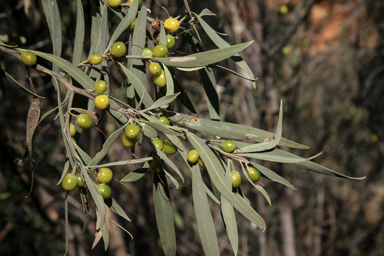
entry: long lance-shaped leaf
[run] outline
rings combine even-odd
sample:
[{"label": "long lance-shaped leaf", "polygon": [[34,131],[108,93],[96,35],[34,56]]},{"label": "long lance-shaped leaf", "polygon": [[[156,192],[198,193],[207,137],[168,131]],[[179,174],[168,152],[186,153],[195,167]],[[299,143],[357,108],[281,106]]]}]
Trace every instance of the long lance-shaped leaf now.
[{"label": "long lance-shaped leaf", "polygon": [[[164,66],[163,64],[163,69],[165,73],[166,83],[166,95],[174,95],[175,88],[174,87],[174,81],[171,73],[165,64]],[[169,106],[167,105],[166,105],[162,107],[165,109]],[[179,95],[180,93],[176,94]]]},{"label": "long lance-shaped leaf", "polygon": [[74,48],[73,55],[72,63],[76,65],[78,63],[80,63],[83,50],[84,38],[85,32],[85,28],[84,15],[82,1],[80,0],[75,1],[77,2],[76,7],[77,9],[76,14],[77,12],[76,28],[74,44]]},{"label": "long lance-shaped leaf", "polygon": [[243,199],[240,195],[229,190],[226,184],[224,176],[224,171],[219,161],[211,150],[201,139],[194,135],[189,135],[188,138],[191,143],[198,152],[205,164],[212,182],[217,189],[238,211],[257,226],[264,230],[266,227],[265,223],[258,213]]},{"label": "long lance-shaped leaf", "polygon": [[206,255],[220,255],[217,241],[217,237],[207,197],[204,184],[198,165],[195,165],[192,169],[192,190],[194,209],[198,229],[202,244]]},{"label": "long lance-shaped leaf", "polygon": [[272,181],[280,183],[292,189],[296,190],[296,188],[290,183],[279,175],[277,174],[273,171],[261,165],[251,162],[250,161],[251,166],[252,164],[256,169],[260,171],[260,173],[268,179]]},{"label": "long lance-shaped leaf", "polygon": [[125,219],[130,222],[131,221],[124,210],[117,201],[112,198],[106,200],[107,205],[112,211]]},{"label": "long lance-shaped leaf", "polygon": [[[171,112],[167,112],[169,113],[168,118],[172,121],[180,125],[202,132],[220,137],[235,139],[250,139],[257,142],[262,142],[266,139],[273,140],[275,134],[263,130],[243,125],[231,123],[224,122],[220,122],[204,119],[199,118],[189,115]],[[304,149],[308,149],[309,147],[286,139],[282,137],[278,145],[283,146],[294,148]]]},{"label": "long lance-shaped leaf", "polygon": [[[229,203],[229,202],[225,197],[221,195],[221,209],[223,218],[227,232],[229,240],[230,240],[234,253],[234,255],[237,255],[238,249],[238,234],[236,218],[233,206]],[[225,177],[226,184],[229,189],[232,188],[230,165],[228,163],[226,172]]]},{"label": "long lance-shaped leaf", "polygon": [[5,70],[1,69],[0,70],[0,75],[5,79],[11,83],[15,86],[16,86],[16,88],[20,89],[25,92],[35,97],[42,98],[46,98],[41,96],[40,96],[26,88],[15,79],[8,73]]},{"label": "long lance-shaped leaf", "polygon": [[141,111],[141,112],[145,112],[151,110],[163,107],[164,106],[169,104],[175,100],[179,94],[180,93],[175,93],[177,94],[167,95],[163,97],[162,97],[156,101],[156,102],[146,109]]},{"label": "long lance-shaped leaf", "polygon": [[249,167],[246,166],[245,168],[244,164],[241,164],[242,169],[243,173],[246,178],[252,185],[253,186],[261,192],[268,202],[270,206],[271,205],[271,201],[269,196],[267,192],[264,189],[264,188],[259,185],[256,185],[250,178],[248,174],[246,169],[244,169]]},{"label": "long lance-shaped leaf", "polygon": [[[105,167],[117,166],[126,165],[131,165],[140,163],[144,163],[153,159],[152,157],[145,157],[147,158],[134,159],[122,161],[112,162],[106,164],[98,165],[96,166],[100,168]],[[94,166],[88,166],[91,168]]]},{"label": "long lance-shaped leaf", "polygon": [[[229,46],[229,44],[217,34],[217,32],[212,29],[201,17],[195,13],[192,13],[193,17],[197,18],[201,26],[209,37],[215,43],[217,47],[221,48],[225,48]],[[241,58],[239,54],[235,54],[232,58],[236,63],[236,64],[240,67],[248,74],[251,79],[255,79],[254,78],[253,74],[247,63]],[[252,84],[254,88],[256,88],[256,84],[253,80]]]},{"label": "long lance-shaped leaf", "polygon": [[163,250],[165,255],[170,256],[176,255],[176,240],[174,223],[173,212],[171,201],[165,176],[164,172],[160,172],[159,176],[155,173],[153,183],[153,198],[156,220],[157,225]]},{"label": "long lance-shaped leaf", "polygon": [[143,167],[137,169],[131,172],[122,179],[120,180],[123,182],[133,182],[138,180],[142,178],[146,173],[150,166],[148,162],[146,162],[143,166]]},{"label": "long lance-shaped leaf", "polygon": [[281,100],[280,107],[279,120],[278,122],[276,134],[274,139],[270,141],[271,140],[257,144],[255,144],[248,146],[240,148],[239,151],[244,153],[249,152],[255,152],[267,150],[271,149],[277,146],[280,141],[282,137],[282,129],[283,109],[282,102]]},{"label": "long lance-shaped leaf", "polygon": [[225,48],[212,50],[180,57],[155,58],[151,58],[156,61],[164,64],[168,66],[172,66],[185,68],[206,66],[215,63],[219,62],[228,58],[242,51],[248,47],[253,41],[245,43],[230,46]]}]

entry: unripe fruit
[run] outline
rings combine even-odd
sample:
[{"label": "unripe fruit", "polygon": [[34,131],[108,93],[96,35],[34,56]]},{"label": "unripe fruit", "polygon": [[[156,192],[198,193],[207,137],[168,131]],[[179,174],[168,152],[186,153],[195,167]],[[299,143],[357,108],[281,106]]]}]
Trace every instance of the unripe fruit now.
[{"label": "unripe fruit", "polygon": [[97,65],[101,63],[102,61],[102,56],[99,54],[92,54],[90,57],[90,63],[93,65]]},{"label": "unripe fruit", "polygon": [[119,58],[125,55],[126,51],[126,47],[124,43],[119,41],[120,42],[117,42],[113,43],[110,49],[111,54],[115,57],[118,58]]},{"label": "unripe fruit", "polygon": [[71,137],[74,137],[76,134],[76,128],[71,122],[70,125],[70,133]]},{"label": "unripe fruit", "polygon": [[107,95],[104,94],[96,96],[95,100],[94,101],[95,105],[98,109],[103,110],[109,107],[110,101]]},{"label": "unripe fruit", "polygon": [[80,188],[84,186],[82,177],[80,176],[78,176],[77,179],[77,187],[81,187]]},{"label": "unripe fruit", "polygon": [[199,152],[198,154],[197,150],[192,150],[188,152],[187,159],[190,163],[194,164],[197,163],[200,157],[199,156]]},{"label": "unripe fruit", "polygon": [[101,184],[97,186],[97,188],[99,192],[103,198],[104,200],[105,198],[105,200],[110,198],[111,196],[111,192],[112,194],[111,188],[106,184]]},{"label": "unripe fruit", "polygon": [[236,146],[234,142],[231,140],[227,140],[223,142],[221,146],[224,151],[230,153],[231,153],[235,150]]},{"label": "unripe fruit", "polygon": [[205,169],[206,168],[205,164],[201,158],[198,159],[198,164],[203,168]]},{"label": "unripe fruit", "polygon": [[164,143],[159,139],[155,139],[151,141],[153,142],[152,143],[161,151],[164,149]]},{"label": "unripe fruit", "polygon": [[32,66],[36,64],[37,59],[36,55],[32,52],[28,51],[25,51],[21,53],[21,61],[27,66]]},{"label": "unripe fruit", "polygon": [[137,22],[137,18],[134,18],[134,19],[130,25],[128,26],[128,30],[134,30],[136,22]]},{"label": "unripe fruit", "polygon": [[104,94],[107,89],[107,84],[104,80],[100,80],[94,83],[94,91],[99,95]]},{"label": "unripe fruit", "polygon": [[252,166],[248,166],[248,168],[247,172],[250,179],[254,182],[256,182],[260,180],[261,175],[259,171],[254,167]]},{"label": "unripe fruit", "polygon": [[[126,4],[123,5],[126,6],[130,7],[132,4],[134,0],[128,0]],[[142,0],[139,0],[139,6],[138,7],[140,8],[142,4]]]},{"label": "unripe fruit", "polygon": [[93,119],[87,114],[81,114],[77,116],[77,120],[76,121],[78,126],[83,129],[89,129],[93,124]]},{"label": "unripe fruit", "polygon": [[281,5],[279,9],[279,12],[284,15],[288,13],[289,9],[287,5]]},{"label": "unripe fruit", "polygon": [[141,127],[136,124],[131,123],[133,124],[128,124],[125,129],[125,136],[130,139],[136,139],[139,135],[141,131]]},{"label": "unripe fruit", "polygon": [[61,183],[64,190],[70,191],[76,188],[77,186],[77,178],[71,174],[66,174],[63,179]]},{"label": "unripe fruit", "polygon": [[241,175],[240,174],[240,173],[234,170],[232,171],[231,172],[231,176],[232,186],[233,188],[237,188],[241,185],[242,179]]},{"label": "unripe fruit", "polygon": [[152,62],[149,66],[149,70],[152,75],[155,76],[160,75],[162,70],[162,68],[160,64],[158,63]]},{"label": "unripe fruit", "polygon": [[157,120],[160,122],[165,125],[170,125],[170,122],[168,118],[164,116],[162,116]]},{"label": "unripe fruit", "polygon": [[108,0],[108,5],[111,7],[117,7],[121,5],[122,0]]},{"label": "unripe fruit", "polygon": [[173,18],[168,18],[164,23],[164,28],[170,32],[175,32],[179,29],[180,25],[180,23],[177,19]]},{"label": "unripe fruit", "polygon": [[141,56],[153,57],[153,52],[151,48],[144,48],[141,53]]},{"label": "unripe fruit", "polygon": [[168,50],[167,46],[163,45],[164,44],[160,44],[156,46],[155,46],[153,50],[153,55],[156,57],[164,57],[168,54]]},{"label": "unripe fruit", "polygon": [[152,160],[150,166],[153,172],[158,173],[162,171],[163,169],[161,163],[161,159],[157,158],[156,158]]},{"label": "unripe fruit", "polygon": [[97,179],[96,177],[97,182],[102,183],[108,183],[112,180],[113,176],[113,173],[111,169],[107,168],[100,168],[98,172],[97,173]]},{"label": "unripe fruit", "polygon": [[160,75],[155,76],[153,77],[154,83],[156,86],[161,87],[161,88],[166,86],[166,79],[164,70],[162,70],[160,74]]},{"label": "unripe fruit", "polygon": [[166,36],[167,42],[167,48],[170,49],[174,47],[175,43],[175,39],[172,35],[168,35]]},{"label": "unripe fruit", "polygon": [[167,155],[172,155],[176,153],[177,152],[177,148],[176,147],[171,141],[167,140],[163,142],[164,146],[164,153],[169,154]]},{"label": "unripe fruit", "polygon": [[124,147],[128,148],[132,148],[134,147],[136,142],[139,140],[139,136],[135,137],[137,138],[131,139],[124,135],[122,138],[122,143]]}]

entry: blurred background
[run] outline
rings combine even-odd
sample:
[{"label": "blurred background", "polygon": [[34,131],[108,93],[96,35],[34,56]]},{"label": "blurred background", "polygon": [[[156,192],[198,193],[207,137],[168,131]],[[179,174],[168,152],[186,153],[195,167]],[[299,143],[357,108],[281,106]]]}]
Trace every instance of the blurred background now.
[{"label": "blurred background", "polygon": [[[226,33],[225,39],[231,44],[254,40],[253,44],[241,54],[258,78],[256,89],[246,80],[220,72],[216,72],[217,90],[219,95],[221,120],[252,126],[274,132],[277,121],[279,101],[283,99],[284,107],[283,137],[310,146],[309,150],[285,149],[307,158],[323,151],[314,161],[341,173],[355,177],[367,176],[365,180],[358,181],[329,177],[279,164],[263,163],[269,168],[281,175],[296,187],[297,191],[261,179],[272,200],[272,206],[248,183],[241,187],[254,207],[266,221],[267,229],[263,233],[238,213],[239,255],[279,256],[310,255],[384,255],[384,176],[383,167],[384,143],[384,2],[375,0],[291,0],[217,0],[211,1],[189,0],[191,10],[197,13],[208,7],[216,17],[205,17],[206,21],[218,31]],[[64,193],[61,187],[56,185],[60,178],[65,160],[65,155],[59,122],[52,114],[40,124],[35,133],[34,156],[36,167],[32,195],[25,199],[30,190],[31,174],[29,159],[16,163],[24,154],[26,119],[31,98],[0,77],[0,255],[63,255],[65,250]],[[110,246],[106,252],[101,242],[91,251],[96,221],[91,220],[83,237],[81,204],[76,192],[69,193],[70,201],[69,255],[162,255],[152,204],[152,171],[136,182],[127,184],[134,194],[118,182],[112,182],[113,196],[125,208],[132,220],[129,224],[120,217],[109,215],[133,234],[134,240],[115,226],[110,226]],[[40,1],[28,0],[9,1],[0,0],[0,40],[25,48],[48,52],[52,51],[49,31]],[[186,182],[180,189],[170,188],[175,217],[178,255],[203,255],[202,248],[194,217],[189,172],[185,171]],[[76,1],[59,1],[63,35],[63,57],[70,62],[76,23]],[[203,86],[196,73],[176,73],[194,104],[199,117],[209,118]],[[47,98],[42,101],[42,114],[57,105],[57,98],[49,77],[30,69],[37,93]],[[158,3],[166,7],[171,16],[184,15],[183,0],[142,1],[152,11],[153,17],[165,20],[167,16]],[[28,88],[29,84],[25,66],[13,57],[0,52],[0,66]],[[105,137],[94,128],[81,135],[79,145],[93,157],[101,148]],[[217,204],[211,203],[221,255],[233,255]],[[116,142],[105,162],[132,158],[132,155]],[[89,50],[90,2],[84,0],[86,35],[85,50]],[[114,78],[110,86],[116,95],[120,94],[121,75],[116,67],[110,67]],[[113,118],[105,118],[99,128],[108,135],[118,127]],[[120,179],[139,166],[114,168],[115,177]],[[145,146],[136,148],[136,155],[145,156],[149,148]],[[186,52],[180,34],[176,50]],[[187,109],[176,105],[178,112],[189,113]],[[111,13],[111,31],[117,18]],[[232,62],[225,62],[229,68],[238,69]],[[39,59],[39,64],[50,67],[49,63]],[[182,167],[177,156],[172,157]]]}]

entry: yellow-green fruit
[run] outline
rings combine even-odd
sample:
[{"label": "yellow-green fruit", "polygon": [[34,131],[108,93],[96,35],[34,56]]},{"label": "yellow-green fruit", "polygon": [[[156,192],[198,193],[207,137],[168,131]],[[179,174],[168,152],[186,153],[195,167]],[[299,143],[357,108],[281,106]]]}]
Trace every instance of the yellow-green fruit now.
[{"label": "yellow-green fruit", "polygon": [[176,147],[171,141],[167,140],[163,142],[164,146],[164,153],[169,154],[167,155],[172,155],[176,153],[177,152],[177,148]]},{"label": "yellow-green fruit", "polygon": [[162,116],[157,120],[160,122],[165,125],[170,125],[170,122],[168,118],[164,116]]},{"label": "yellow-green fruit", "polygon": [[158,173],[162,171],[163,169],[161,163],[161,159],[157,158],[156,158],[152,160],[150,165],[152,170],[154,171],[152,172]]},{"label": "yellow-green fruit", "polygon": [[124,147],[128,148],[132,148],[134,147],[136,142],[139,140],[139,136],[135,137],[137,138],[132,139],[128,138],[125,134],[122,138],[122,143]]},{"label": "yellow-green fruit", "polygon": [[156,46],[155,46],[153,50],[153,55],[156,57],[163,57],[167,56],[168,52],[168,49],[166,45],[160,44]]},{"label": "yellow-green fruit", "polygon": [[164,23],[164,28],[170,32],[176,32],[180,27],[180,23],[177,19],[173,18],[168,18]]},{"label": "yellow-green fruit", "polygon": [[130,139],[134,139],[138,137],[141,131],[141,127],[136,124],[131,123],[133,124],[128,124],[125,129],[125,136]]},{"label": "yellow-green fruit", "polygon": [[252,166],[248,166],[248,170],[247,171],[248,175],[253,182],[256,182],[260,180],[261,175],[259,171],[254,167]]},{"label": "yellow-green fruit", "polygon": [[128,30],[133,30],[135,27],[136,21],[137,23],[137,18],[134,18],[134,19],[130,25],[128,26]]},{"label": "yellow-green fruit", "polygon": [[164,149],[164,143],[159,139],[155,139],[151,141],[153,142],[152,143],[161,151]]},{"label": "yellow-green fruit", "polygon": [[90,63],[93,65],[97,65],[101,63],[102,61],[102,56],[99,54],[92,54],[90,57]]},{"label": "yellow-green fruit", "polygon": [[108,0],[108,5],[112,7],[117,7],[121,5],[122,0]]},{"label": "yellow-green fruit", "polygon": [[190,163],[194,164],[197,163],[200,157],[199,156],[199,152],[198,154],[197,150],[192,150],[188,152],[187,159]]},{"label": "yellow-green fruit", "polygon": [[231,176],[232,186],[233,188],[237,188],[241,185],[242,179],[242,178],[239,172],[238,172],[234,170],[231,172]]},{"label": "yellow-green fruit", "polygon": [[160,64],[158,63],[152,62],[149,66],[149,70],[152,75],[155,76],[160,75],[162,70],[162,68]]},{"label": "yellow-green fruit", "polygon": [[279,9],[279,12],[284,15],[285,14],[287,14],[289,10],[288,6],[286,5],[281,5]]},{"label": "yellow-green fruit", "polygon": [[117,42],[113,43],[110,49],[111,54],[115,57],[118,58],[119,58],[125,55],[126,51],[126,47],[124,43],[119,41],[120,42]]},{"label": "yellow-green fruit", "polygon": [[76,134],[76,128],[71,122],[70,125],[70,133],[71,137],[74,137]]},{"label": "yellow-green fruit", "polygon": [[223,142],[221,146],[222,146],[222,149],[226,152],[231,153],[235,150],[236,146],[234,142],[231,140],[227,140]]},{"label": "yellow-green fruit", "polygon": [[25,51],[21,53],[21,61],[27,66],[32,66],[36,64],[37,59],[36,55],[32,52],[28,51]]},{"label": "yellow-green fruit", "polygon": [[89,129],[93,124],[93,119],[87,114],[81,114],[76,117],[77,118],[76,121],[78,126],[83,129]]},{"label": "yellow-green fruit", "polygon": [[198,159],[198,164],[203,168],[205,169],[206,168],[205,164],[201,158]]},{"label": "yellow-green fruit", "polygon": [[153,56],[153,52],[151,48],[144,48],[141,53],[141,56],[151,57]]},{"label": "yellow-green fruit", "polygon": [[80,188],[84,186],[83,180],[81,176],[78,176],[77,179],[77,187],[81,187]]},{"label": "yellow-green fruit", "polygon": [[112,180],[113,176],[113,173],[111,169],[107,168],[100,168],[98,172],[97,171],[97,176],[96,178],[97,182],[102,183],[108,183]]},{"label": "yellow-green fruit", "polygon": [[154,84],[159,87],[161,87],[161,88],[166,86],[166,79],[164,70],[162,70],[160,74],[161,75],[153,76]]},{"label": "yellow-green fruit", "polygon": [[167,48],[170,49],[174,47],[175,43],[175,39],[172,35],[168,35],[166,36],[167,42]]},{"label": "yellow-green fruit", "polygon": [[94,91],[99,95],[104,94],[107,89],[107,84],[104,80],[100,80],[94,83]]},{"label": "yellow-green fruit", "polygon": [[110,101],[107,95],[104,94],[96,96],[95,100],[94,101],[95,105],[98,109],[103,110],[109,107]]},{"label": "yellow-green fruit", "polygon": [[63,179],[61,183],[64,190],[70,191],[76,188],[77,186],[77,178],[71,174],[66,174]]},{"label": "yellow-green fruit", "polygon": [[97,188],[99,192],[103,198],[104,200],[105,198],[105,200],[110,198],[111,196],[111,192],[112,194],[111,188],[106,184],[101,184],[97,186]]}]

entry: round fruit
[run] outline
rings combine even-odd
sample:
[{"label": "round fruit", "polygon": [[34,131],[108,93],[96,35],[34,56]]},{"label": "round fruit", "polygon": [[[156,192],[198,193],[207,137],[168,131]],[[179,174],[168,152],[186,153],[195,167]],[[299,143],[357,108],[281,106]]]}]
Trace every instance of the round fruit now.
[{"label": "round fruit", "polygon": [[[130,7],[132,4],[134,0],[129,0],[129,2],[128,0],[126,4],[123,5]],[[140,8],[142,4],[142,0],[139,0],[139,8]]]},{"label": "round fruit", "polygon": [[155,46],[153,50],[153,55],[156,57],[164,57],[168,54],[168,50],[167,46],[163,45],[164,44],[160,44],[156,46]]},{"label": "round fruit", "polygon": [[166,79],[164,70],[162,70],[160,74],[160,75],[155,76],[153,77],[154,83],[157,86],[162,88],[162,87],[166,86]]},{"label": "round fruit", "polygon": [[103,110],[109,107],[110,101],[107,95],[104,94],[96,96],[95,100],[94,101],[95,105],[98,109]]},{"label": "round fruit", "polygon": [[94,91],[99,95],[104,94],[107,89],[107,84],[104,80],[100,80],[94,83]]},{"label": "round fruit", "polygon": [[201,158],[199,158],[198,161],[198,163],[202,168],[206,168],[205,164]]},{"label": "round fruit", "polygon": [[162,68],[160,64],[158,63],[152,62],[149,66],[149,70],[152,75],[155,76],[160,75],[162,70]]},{"label": "round fruit", "polygon": [[118,42],[113,43],[110,49],[111,54],[112,54],[114,57],[119,58],[125,55],[126,51],[126,47],[124,43],[120,41]]},{"label": "round fruit", "polygon": [[144,48],[141,53],[141,57],[142,56],[152,57],[153,56],[153,52],[151,48]]},{"label": "round fruit", "polygon": [[137,18],[134,18],[134,19],[130,25],[128,26],[128,30],[133,30],[135,27],[136,21],[137,23]]},{"label": "round fruit", "polygon": [[83,187],[84,186],[82,177],[80,176],[78,176],[77,179],[77,187]]},{"label": "round fruit", "polygon": [[107,168],[100,168],[98,172],[97,173],[97,179],[96,177],[97,182],[102,183],[108,183],[112,180],[113,176],[113,173],[111,169]]},{"label": "round fruit", "polygon": [[222,149],[226,152],[231,153],[235,150],[236,146],[234,142],[231,140],[227,140],[223,142],[221,146],[222,146]]},{"label": "round fruit", "polygon": [[76,188],[77,186],[77,178],[71,174],[66,174],[63,179],[61,184],[64,190],[70,191]]},{"label": "round fruit", "polygon": [[248,168],[247,172],[250,179],[254,182],[256,182],[260,180],[261,175],[259,171],[254,167],[252,166],[248,166]]},{"label": "round fruit", "polygon": [[117,7],[121,5],[122,0],[108,0],[108,5],[111,7]]},{"label": "round fruit", "polygon": [[150,166],[153,171],[153,172],[158,173],[162,171],[163,169],[161,163],[161,159],[157,158],[156,158],[152,160]]},{"label": "round fruit", "polygon": [[70,133],[71,137],[74,137],[76,134],[76,128],[71,122],[70,125]]},{"label": "round fruit", "polygon": [[161,151],[164,149],[164,143],[159,139],[155,139],[151,141],[153,142],[152,143]]},{"label": "round fruit", "polygon": [[106,184],[101,184],[97,186],[97,188],[99,192],[103,198],[104,200],[105,198],[105,200],[110,198],[111,196],[111,192],[112,194],[111,188]]},{"label": "round fruit", "polygon": [[128,124],[125,129],[125,136],[130,139],[134,139],[138,137],[141,131],[141,127],[136,124],[131,123],[133,124]]},{"label": "round fruit", "polygon": [[287,5],[281,5],[279,9],[279,12],[284,15],[288,13],[289,9]]},{"label": "round fruit", "polygon": [[241,177],[240,173],[234,170],[231,172],[231,176],[232,186],[234,188],[238,188],[240,185],[242,181],[242,177]]},{"label": "round fruit", "polygon": [[36,55],[32,52],[28,51],[25,51],[21,53],[21,61],[27,66],[32,66],[36,64],[37,59]]},{"label": "round fruit", "polygon": [[174,47],[175,43],[175,39],[172,35],[168,35],[166,36],[167,42],[167,48],[170,49]]},{"label": "round fruit", "polygon": [[199,156],[199,152],[198,154],[197,150],[192,150],[188,152],[187,158],[189,162],[193,164],[197,163],[200,157]]},{"label": "round fruit", "polygon": [[87,114],[81,114],[77,116],[77,120],[76,121],[78,126],[83,129],[89,129],[93,124],[93,119]]},{"label": "round fruit", "polygon": [[90,57],[90,63],[93,65],[97,65],[101,63],[102,61],[102,56],[99,54],[92,54]]},{"label": "round fruit", "polygon": [[135,144],[139,139],[139,136],[135,137],[137,138],[131,139],[124,135],[122,138],[122,143],[124,147],[129,148],[133,148]]},{"label": "round fruit", "polygon": [[180,25],[180,23],[177,19],[173,18],[168,18],[164,23],[164,28],[170,32],[175,32],[179,29]]},{"label": "round fruit", "polygon": [[164,116],[162,116],[157,120],[160,122],[165,125],[170,125],[170,122],[168,118]]},{"label": "round fruit", "polygon": [[164,153],[169,154],[167,155],[172,155],[176,153],[177,152],[177,148],[176,147],[171,141],[167,140],[163,142],[164,146]]}]

